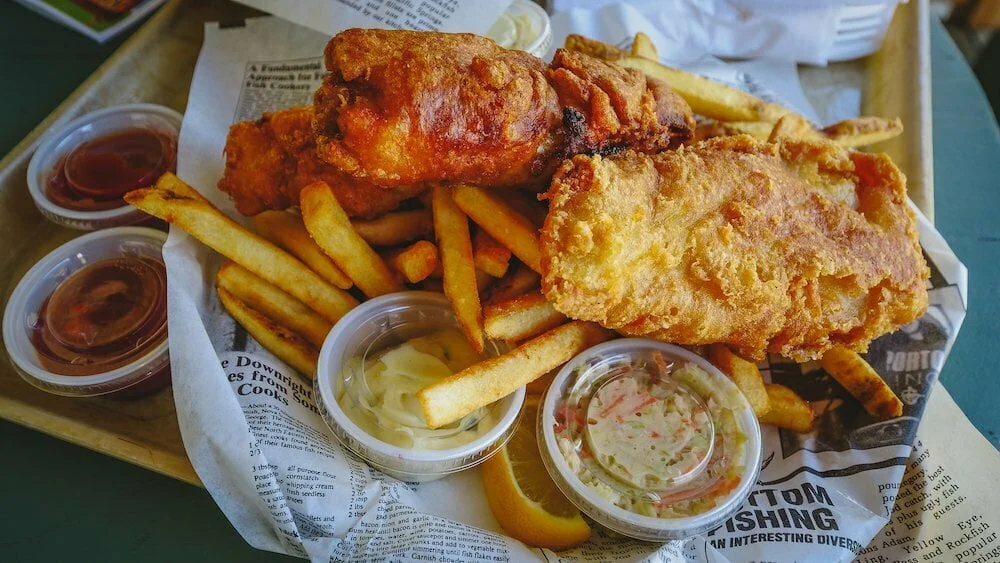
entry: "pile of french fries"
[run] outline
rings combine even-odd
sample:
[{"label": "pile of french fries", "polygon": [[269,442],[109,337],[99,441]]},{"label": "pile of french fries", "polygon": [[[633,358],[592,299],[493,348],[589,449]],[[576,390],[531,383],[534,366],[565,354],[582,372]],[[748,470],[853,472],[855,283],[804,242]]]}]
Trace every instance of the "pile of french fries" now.
[{"label": "pile of french fries", "polygon": [[[318,350],[333,324],[363,299],[412,288],[444,292],[463,331],[476,350],[482,352],[487,338],[511,343],[510,351],[472,366],[423,389],[418,395],[428,425],[435,428],[452,422],[526,385],[529,393],[543,393],[556,370],[581,351],[616,335],[596,324],[570,319],[555,309],[539,290],[541,263],[539,232],[548,210],[533,195],[511,190],[490,190],[472,186],[436,186],[420,200],[422,207],[393,212],[371,220],[350,220],[326,184],[318,181],[301,190],[299,210],[264,212],[253,218],[253,232],[228,218],[192,188],[168,172],[152,187],[129,192],[125,199],[135,207],[174,224],[228,259],[215,278],[221,304],[258,342],[304,375],[315,377]],[[788,109],[694,75],[659,64],[655,46],[640,32],[630,53],[580,36],[569,36],[566,48],[583,51],[622,66],[639,69],[670,84],[713,128],[712,135],[747,133],[764,138],[824,138],[845,146],[861,146],[899,134],[898,121],[864,117],[819,130]],[[746,396],[761,422],[804,433],[813,429],[815,414],[810,404],[785,386],[765,382],[756,364],[734,354],[725,344],[707,346],[707,358],[729,376]],[[878,375],[858,354],[838,347],[823,358],[822,366],[876,417],[900,416],[903,404]]]},{"label": "pile of french fries", "polygon": [[840,146],[849,148],[867,146],[901,135],[903,128],[899,118],[865,117],[849,119],[824,128],[818,128],[803,117],[780,105],[763,100],[739,90],[684,71],[660,64],[658,51],[645,33],[636,33],[630,52],[583,36],[571,35],[566,39],[565,48],[582,52],[618,65],[639,70],[666,83],[687,101],[695,113],[701,116],[696,133],[696,140],[725,135],[748,134],[762,140],[775,140],[781,138],[791,138],[829,141]]}]

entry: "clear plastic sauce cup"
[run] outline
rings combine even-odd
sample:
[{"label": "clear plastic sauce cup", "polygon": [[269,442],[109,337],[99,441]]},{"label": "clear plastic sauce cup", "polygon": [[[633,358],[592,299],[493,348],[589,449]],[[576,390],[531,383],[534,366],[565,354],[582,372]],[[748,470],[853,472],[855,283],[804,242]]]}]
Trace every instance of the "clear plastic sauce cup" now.
[{"label": "clear plastic sauce cup", "polygon": [[[504,398],[471,414],[458,423],[439,429],[427,429],[415,393],[428,382],[422,377],[429,372],[440,378],[455,372],[444,365],[444,360],[473,363],[485,356],[497,355],[506,351],[501,343],[487,341],[485,354],[473,357],[449,303],[442,294],[409,291],[386,295],[365,302],[340,319],[328,335],[321,349],[314,386],[317,406],[336,437],[345,447],[373,467],[399,479],[413,482],[430,481],[477,465],[498,451],[512,435],[525,395],[524,387]],[[416,353],[416,349],[434,352],[438,358]]]},{"label": "clear plastic sauce cup", "polygon": [[[167,234],[159,230],[142,227],[119,227],[90,233],[67,242],[44,257],[23,276],[8,299],[3,318],[3,341],[9,358],[18,374],[31,385],[54,394],[79,397],[102,395],[122,399],[144,396],[168,385],[170,381],[168,341],[166,334],[166,289],[161,250]],[[108,264],[121,265],[144,297],[151,306],[147,309],[128,300],[126,282],[116,278],[101,284],[92,282],[89,287],[71,287],[82,274]],[[101,303],[88,312],[72,301],[51,301],[59,291],[82,295]],[[43,356],[42,349],[49,343],[59,349],[65,362],[55,356]],[[44,340],[39,334],[48,325],[50,340]],[[104,318],[87,320],[90,313],[103,314]],[[85,350],[78,358],[73,356],[74,350]]]},{"label": "clear plastic sauce cup", "polygon": [[553,38],[549,16],[541,6],[529,0],[514,0],[508,8],[488,30],[485,35],[494,40],[502,47],[509,49],[522,50],[537,57],[544,57],[551,46]]},{"label": "clear plastic sauce cup", "polygon": [[734,383],[703,358],[680,347],[646,339],[621,339],[598,345],[578,355],[561,369],[546,392],[537,423],[538,442],[545,466],[560,489],[578,507],[597,522],[624,535],[650,542],[687,538],[716,527],[737,512],[756,482],[761,456],[761,433],[753,409]]},{"label": "clear plastic sauce cup", "polygon": [[[162,139],[162,160],[166,165],[165,170],[173,170],[176,154],[176,147],[183,117],[175,110],[155,104],[130,104],[110,107],[92,112],[46,134],[41,140],[29,163],[27,177],[29,193],[43,216],[56,223],[73,229],[91,230],[142,223],[153,220],[150,216],[124,202],[110,202],[110,208],[92,209],[73,209],[60,204],[51,197],[49,183],[60,174],[60,170],[79,149],[89,143],[100,142],[116,135],[147,131]],[[149,183],[154,183],[156,178],[152,177]],[[73,183],[71,174],[68,182]]]}]

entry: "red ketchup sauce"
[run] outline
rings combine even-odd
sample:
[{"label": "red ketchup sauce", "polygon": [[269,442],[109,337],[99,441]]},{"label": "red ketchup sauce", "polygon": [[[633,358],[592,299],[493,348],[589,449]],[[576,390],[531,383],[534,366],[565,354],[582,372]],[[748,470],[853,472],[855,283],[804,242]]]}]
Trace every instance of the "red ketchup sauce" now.
[{"label": "red ketchup sauce", "polygon": [[115,132],[84,143],[71,150],[57,165],[46,186],[46,196],[54,203],[64,208],[81,211],[98,211],[126,206],[122,196],[129,191],[152,185],[161,174],[175,169],[176,143],[171,135],[144,128],[134,128]]},{"label": "red ketchup sauce", "polygon": [[104,373],[131,363],[152,350],[167,339],[166,308],[166,271],[162,261],[146,257],[123,257],[99,261],[82,268],[62,282],[42,304],[32,331],[31,339],[42,365],[48,370],[59,375],[82,376]]}]

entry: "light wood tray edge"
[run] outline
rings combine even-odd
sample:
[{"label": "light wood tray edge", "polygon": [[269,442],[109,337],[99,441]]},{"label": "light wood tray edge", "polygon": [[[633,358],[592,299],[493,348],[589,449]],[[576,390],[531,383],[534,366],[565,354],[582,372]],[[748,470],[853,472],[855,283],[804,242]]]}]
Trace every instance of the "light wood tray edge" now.
[{"label": "light wood tray edge", "polygon": [[862,114],[901,118],[905,129],[903,135],[871,147],[871,151],[888,153],[902,170],[907,173],[909,195],[930,221],[934,221],[933,142],[931,112],[931,93],[930,12],[928,0],[913,0],[898,6],[881,49],[867,60],[866,79],[862,100]]}]

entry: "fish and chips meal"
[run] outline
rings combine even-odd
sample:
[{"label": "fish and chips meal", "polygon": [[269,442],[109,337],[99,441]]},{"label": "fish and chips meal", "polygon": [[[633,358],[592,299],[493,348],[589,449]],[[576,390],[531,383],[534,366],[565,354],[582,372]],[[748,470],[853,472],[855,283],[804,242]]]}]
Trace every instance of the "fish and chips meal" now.
[{"label": "fish and chips meal", "polygon": [[[231,127],[225,149],[225,172],[218,186],[253,223],[243,228],[169,171],[152,186],[127,193],[125,201],[180,228],[229,259],[217,274],[217,291],[224,308],[264,347],[308,378],[341,378],[349,388],[325,408],[342,409],[359,431],[400,451],[458,450],[496,426],[490,409],[514,393],[527,394],[520,425],[502,433],[510,442],[482,464],[487,499],[504,530],[531,545],[562,549],[585,540],[591,532],[578,507],[598,521],[617,510],[665,522],[666,535],[630,534],[648,539],[678,537],[686,519],[721,514],[748,493],[759,462],[747,444],[760,444],[759,423],[803,433],[815,428],[814,407],[787,387],[766,381],[756,363],[771,353],[799,362],[816,361],[876,419],[900,416],[903,404],[861,355],[872,341],[919,318],[927,307],[927,270],[901,172],[887,155],[855,150],[903,133],[899,120],[863,116],[820,129],[788,108],[660,63],[655,45],[640,33],[629,51],[572,34],[550,63],[471,34],[351,29],[335,36],[325,49],[327,75],[310,106],[279,110]],[[445,295],[450,322],[427,333],[398,338],[345,367],[322,364],[332,326],[362,302],[415,290]],[[641,352],[632,363],[598,360],[567,370],[581,353],[614,344],[638,349],[671,345],[672,352]],[[570,468],[554,484],[554,464]]]}]

